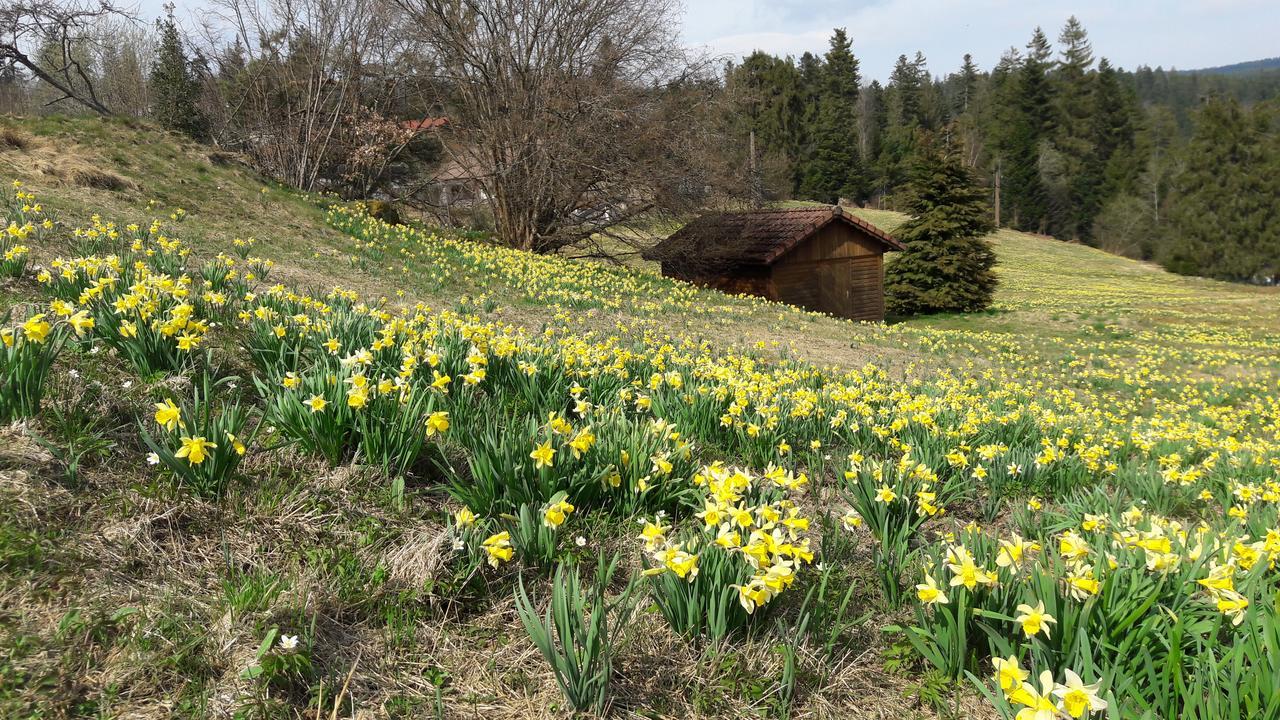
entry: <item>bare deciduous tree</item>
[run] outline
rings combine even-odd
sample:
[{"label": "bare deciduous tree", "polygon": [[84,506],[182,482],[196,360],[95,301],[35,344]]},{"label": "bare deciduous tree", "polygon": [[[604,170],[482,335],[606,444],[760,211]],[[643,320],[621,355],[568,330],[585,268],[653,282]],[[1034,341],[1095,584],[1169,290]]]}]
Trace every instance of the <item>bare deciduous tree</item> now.
[{"label": "bare deciduous tree", "polygon": [[94,32],[104,40],[100,41],[101,49],[97,63],[99,70],[99,93],[103,102],[113,113],[137,117],[145,117],[150,109],[150,95],[148,85],[148,69],[155,52],[153,36],[145,25],[127,20],[112,18],[99,23]]},{"label": "bare deciduous tree", "polygon": [[29,0],[0,3],[0,59],[22,67],[61,94],[48,104],[70,100],[106,116],[112,112],[98,92],[93,68],[87,67],[85,58],[97,54],[89,51],[101,51],[102,34],[92,32],[93,26],[107,19],[132,19],[128,13],[120,9],[109,0]]},{"label": "bare deciduous tree", "polygon": [[321,180],[344,177],[343,161],[359,154],[346,145],[366,142],[368,122],[388,115],[405,77],[400,66],[405,48],[388,23],[386,5],[382,0],[210,0],[223,21],[206,32],[210,40],[222,37],[229,26],[236,41],[230,48],[211,41],[208,55],[217,59],[221,78],[208,78],[215,89],[217,107],[211,108],[217,141],[245,150],[264,171],[296,187],[313,190]]},{"label": "bare deciduous tree", "polygon": [[580,241],[638,216],[661,209],[693,206],[707,191],[706,141],[700,116],[714,94],[704,71],[711,65],[692,62],[679,45],[675,25],[679,8],[675,0],[394,0],[417,28],[441,76],[442,104],[449,106],[450,128],[446,149],[460,165],[483,169],[477,181],[491,210],[500,240],[511,246],[545,253]]}]

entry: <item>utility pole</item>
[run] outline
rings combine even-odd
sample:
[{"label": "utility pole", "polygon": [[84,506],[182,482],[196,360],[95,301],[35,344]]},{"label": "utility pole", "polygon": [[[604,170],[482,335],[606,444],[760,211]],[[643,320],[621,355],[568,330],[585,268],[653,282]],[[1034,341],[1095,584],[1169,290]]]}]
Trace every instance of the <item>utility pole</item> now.
[{"label": "utility pole", "polygon": [[759,208],[763,203],[763,184],[757,164],[756,149],[756,134],[754,128],[749,131],[749,161],[748,166],[751,198],[753,206]]}]

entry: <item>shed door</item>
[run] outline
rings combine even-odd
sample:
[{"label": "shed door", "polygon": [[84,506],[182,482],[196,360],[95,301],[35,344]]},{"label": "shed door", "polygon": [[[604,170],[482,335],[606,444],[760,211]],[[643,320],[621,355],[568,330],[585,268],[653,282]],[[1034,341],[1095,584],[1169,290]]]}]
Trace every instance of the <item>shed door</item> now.
[{"label": "shed door", "polygon": [[773,275],[779,298],[784,302],[846,318],[869,320],[882,320],[884,311],[882,255],[840,258],[801,262],[783,262],[774,266]]},{"label": "shed door", "polygon": [[877,255],[852,258],[849,263],[847,279],[849,291],[849,312],[846,316],[854,319],[879,321],[885,319],[883,255]]}]

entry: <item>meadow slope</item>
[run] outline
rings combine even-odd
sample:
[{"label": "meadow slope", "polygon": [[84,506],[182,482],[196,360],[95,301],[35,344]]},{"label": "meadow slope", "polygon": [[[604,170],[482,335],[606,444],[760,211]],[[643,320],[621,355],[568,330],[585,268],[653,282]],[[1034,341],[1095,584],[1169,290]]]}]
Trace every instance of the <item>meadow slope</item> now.
[{"label": "meadow slope", "polygon": [[[52,363],[39,384],[6,379],[0,447],[0,715],[19,717],[562,717],[569,714],[550,667],[520,625],[520,591],[542,609],[558,562],[577,559],[590,586],[597,558],[618,554],[619,569],[600,592],[637,601],[614,635],[611,711],[616,717],[1008,717],[1041,694],[1070,715],[1094,694],[1112,717],[1280,716],[1270,691],[1280,679],[1276,560],[1280,558],[1280,292],[1182,277],[1082,246],[1005,230],[994,235],[1001,286],[989,312],[865,325],[674,283],[645,266],[627,268],[533,256],[368,218],[350,206],[264,184],[233,158],[124,121],[0,119],[6,262],[0,291],[8,369],[46,352]],[[902,216],[868,209],[866,218],[892,231]],[[1025,619],[1040,602],[1054,625]],[[1017,660],[992,678],[992,656]],[[1067,670],[1098,688],[1079,691]]]}]

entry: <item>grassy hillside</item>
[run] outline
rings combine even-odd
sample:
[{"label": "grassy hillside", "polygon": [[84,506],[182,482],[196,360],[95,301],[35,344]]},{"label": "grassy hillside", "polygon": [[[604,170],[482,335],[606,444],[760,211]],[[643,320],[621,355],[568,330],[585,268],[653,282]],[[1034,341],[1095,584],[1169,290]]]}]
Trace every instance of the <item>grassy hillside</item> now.
[{"label": "grassy hillside", "polygon": [[[1184,278],[1081,246],[1002,230],[995,237],[1002,286],[990,312],[874,326],[672,283],[649,268],[616,268],[520,253],[372,220],[350,209],[267,185],[232,158],[123,121],[0,119],[6,261],[0,301],[6,320],[0,442],[0,715],[7,717],[568,717],[555,675],[521,623],[522,597],[539,614],[551,597],[557,564],[580,566],[588,606],[609,598],[612,717],[1011,717],[1027,697],[991,682],[991,656],[1014,657],[1031,680],[1047,670],[1060,685],[1078,672],[1117,717],[1264,716],[1280,666],[1276,665],[1280,484],[1280,292]],[[1043,603],[1056,622],[1050,632],[1026,632],[1020,606]],[[902,216],[865,210],[867,219],[892,231]],[[596,572],[597,559],[618,555],[616,573]],[[51,358],[47,377],[31,362]]]}]

